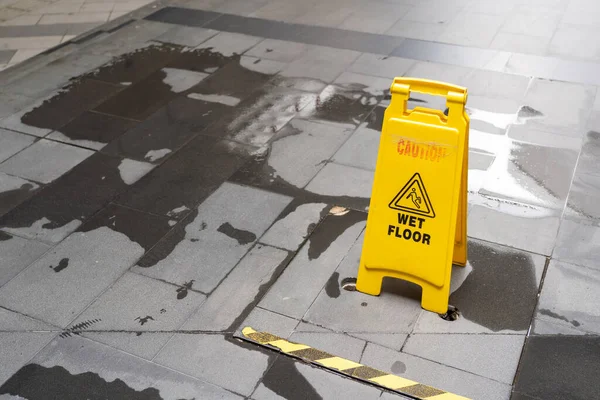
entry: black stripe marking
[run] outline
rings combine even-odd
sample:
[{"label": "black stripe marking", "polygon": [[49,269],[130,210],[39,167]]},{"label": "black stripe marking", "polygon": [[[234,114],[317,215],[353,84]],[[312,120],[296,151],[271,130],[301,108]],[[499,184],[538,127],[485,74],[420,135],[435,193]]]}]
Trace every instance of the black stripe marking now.
[{"label": "black stripe marking", "polygon": [[335,357],[335,356],[325,352],[312,348],[308,348],[306,349],[289,352],[288,354],[305,359],[310,361],[314,361],[328,358]]},{"label": "black stripe marking", "polygon": [[404,387],[401,389],[403,393],[422,398],[430,397],[446,393],[447,392],[432,387],[420,384],[415,384],[415,385]]},{"label": "black stripe marking", "polygon": [[357,378],[367,380],[378,377],[382,376],[389,375],[389,373],[382,371],[366,366],[361,366],[353,368],[345,370],[344,369],[344,373]]}]

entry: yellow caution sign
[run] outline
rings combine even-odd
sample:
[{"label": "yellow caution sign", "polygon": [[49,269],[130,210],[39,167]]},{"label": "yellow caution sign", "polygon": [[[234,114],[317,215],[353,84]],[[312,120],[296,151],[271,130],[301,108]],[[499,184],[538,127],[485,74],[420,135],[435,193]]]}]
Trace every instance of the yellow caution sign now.
[{"label": "yellow caution sign", "polygon": [[[392,100],[385,113],[363,248],[356,285],[357,290],[372,295],[379,295],[383,277],[392,277],[416,283],[423,288],[422,308],[441,314],[447,313],[452,264],[466,265],[467,232],[466,227],[469,118],[465,110],[467,90],[461,87],[440,82],[408,78],[396,78],[391,88]],[[446,97],[448,111],[447,116],[442,111],[419,107],[409,110],[407,104],[411,91]]]}]

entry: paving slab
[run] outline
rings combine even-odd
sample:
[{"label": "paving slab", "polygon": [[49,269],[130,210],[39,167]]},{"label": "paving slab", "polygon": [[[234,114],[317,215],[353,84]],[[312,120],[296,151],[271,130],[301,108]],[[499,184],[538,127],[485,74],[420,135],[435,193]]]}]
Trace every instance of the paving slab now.
[{"label": "paving slab", "polygon": [[[194,291],[187,291],[183,295],[178,287],[136,274],[127,273],[120,278],[72,323],[70,328],[85,325],[86,321],[97,321],[89,328],[94,332],[87,332],[83,329],[82,335],[143,358],[151,360],[167,342],[170,337],[169,331],[173,331],[179,328],[192,312],[200,306],[206,297]],[[116,309],[122,310],[115,316]]]},{"label": "paving slab", "polygon": [[598,161],[600,158],[600,132],[591,130],[584,136],[583,143],[581,150],[580,158],[578,162],[577,171],[580,173],[584,173],[597,174],[597,169]]},{"label": "paving slab", "polygon": [[[417,356],[504,383],[508,385],[512,384],[518,365],[522,347],[525,340],[525,335],[482,335],[460,334],[412,334],[408,339],[402,351]],[[495,357],[500,353],[503,357]]]},{"label": "paving slab", "polygon": [[336,49],[318,46],[313,46],[299,58],[289,64],[281,73],[284,77],[295,77],[310,78],[320,80],[326,83],[329,83],[336,79],[345,69],[359,57],[360,53],[349,50]]},{"label": "paving slab", "polygon": [[137,125],[136,121],[126,119],[113,116],[86,111],[59,129],[50,133],[47,138],[53,140],[71,144],[95,150],[101,150],[106,144],[119,137],[128,130]]},{"label": "paving slab", "polygon": [[233,184],[225,183],[185,219],[149,253],[138,264],[134,270],[139,273],[180,285],[193,280],[193,288],[206,293],[211,292],[248,251],[290,201],[287,197]]},{"label": "paving slab", "polygon": [[571,326],[567,326],[566,324],[563,324],[559,321],[549,321],[545,319],[534,318],[532,321],[531,332],[530,330],[531,335],[584,335],[588,334],[588,333]]},{"label": "paving slab", "polygon": [[314,228],[320,221],[323,216],[324,212],[328,211],[330,207],[323,203],[314,203],[298,204],[291,203],[284,212],[284,216],[276,221],[260,239],[260,242],[266,244],[293,251],[296,251],[303,242],[312,232]]},{"label": "paving slab", "polygon": [[[49,183],[62,175],[93,154],[92,151],[59,143],[52,141],[42,139],[15,156],[4,162],[0,166],[0,171],[38,182],[45,183]],[[31,160],[39,160],[32,164]]]},{"label": "paving slab", "polygon": [[226,339],[223,335],[215,334],[208,335],[204,334],[175,334],[154,360],[156,363],[216,385],[246,396],[250,395],[276,355],[267,350],[260,349],[256,346],[242,342],[237,339]]},{"label": "paving slab", "polygon": [[3,367],[0,373],[0,385],[16,372],[34,356],[40,350],[57,335],[54,327],[36,320],[0,307],[0,342],[0,357]]},{"label": "paving slab", "polygon": [[4,394],[27,398],[38,396],[50,396],[58,398],[82,395],[92,397],[101,391],[110,397],[145,398],[151,397],[173,400],[184,398],[229,399],[243,398],[213,385],[173,371],[90,340],[76,336],[67,338],[57,338],[27,365],[19,370],[15,375],[0,387],[0,394]]},{"label": "paving slab", "polygon": [[292,62],[303,56],[311,46],[303,43],[297,43],[273,39],[265,39],[249,50],[244,54],[251,56],[273,60],[288,63]]},{"label": "paving slab", "polygon": [[44,96],[36,96],[39,100],[35,103],[2,121],[2,126],[11,129],[38,136],[44,136],[50,131],[60,128],[88,109],[93,107],[108,97],[118,92],[123,87],[89,79],[80,79],[69,84]]},{"label": "paving slab", "polygon": [[419,318],[414,330],[415,333],[462,333],[466,334],[485,333],[526,334],[529,329],[532,315],[536,306],[540,284],[547,259],[539,255],[525,252],[486,242],[471,239],[468,243],[468,258],[466,267],[453,267],[451,282],[450,304],[458,308],[460,315],[456,321],[448,322],[433,313],[423,312]]},{"label": "paving slab", "polygon": [[599,336],[533,336],[528,339],[524,349],[521,367],[515,381],[515,392],[531,396],[531,398],[560,399],[566,396],[574,398],[586,398],[590,396],[595,396],[595,385],[581,384],[585,382],[593,382],[594,367],[590,367],[598,364],[598,348],[600,341]]},{"label": "paving slab", "polygon": [[289,184],[296,188],[304,188],[323,167],[323,162],[330,158],[351,133],[353,128],[338,124],[332,124],[294,119],[280,131],[270,144],[270,151],[266,157],[257,157],[253,160],[248,162],[233,178],[236,182],[247,183],[266,188],[277,187],[287,188]]},{"label": "paving slab", "polygon": [[[304,317],[305,321],[339,332],[344,332],[349,334],[394,333],[410,333],[421,311],[420,302],[420,290],[417,286],[398,280],[386,280],[383,286],[381,296],[375,297],[355,291],[347,291],[342,288],[342,280],[349,278],[356,278],[363,244],[363,234],[354,241],[341,262],[332,273],[316,299],[310,306]],[[388,321],[395,321],[391,325]]]},{"label": "paving slab", "polygon": [[[237,326],[234,336],[237,338],[244,338],[242,331],[245,327],[251,327],[257,331],[268,332],[270,333],[286,339],[294,332],[295,328],[299,325],[300,321],[259,307],[255,307],[251,311],[239,326]],[[253,347],[257,345],[249,345]]]},{"label": "paving slab", "polygon": [[376,344],[396,351],[400,351],[404,345],[409,334],[403,333],[359,333],[351,332],[350,335],[364,340],[368,342]]},{"label": "paving slab", "polygon": [[21,271],[43,254],[51,247],[39,242],[32,241],[5,233],[0,231],[0,287],[9,281]]},{"label": "paving slab", "polygon": [[596,269],[591,269],[553,260],[548,268],[536,313],[536,318],[543,321],[547,321],[572,330],[577,330],[589,333],[600,334],[600,317],[598,300],[594,294],[600,284],[600,272]]},{"label": "paving slab", "polygon": [[[5,118],[21,110],[27,106],[35,102],[35,100],[26,96],[22,95],[8,93],[2,92],[2,98],[0,101],[0,118]],[[4,78],[7,79],[8,77]]]},{"label": "paving slab", "polygon": [[240,34],[225,32],[221,32],[198,46],[197,48],[202,49],[209,48],[226,56],[230,56],[234,54],[241,55],[264,39],[258,37]]},{"label": "paving slab", "polygon": [[404,353],[391,351],[386,348],[368,343],[362,358],[361,363],[393,374],[460,395],[475,399],[510,399],[511,386],[477,375]]},{"label": "paving slab", "polygon": [[584,220],[594,224],[600,223],[600,210],[598,200],[600,197],[600,175],[587,173],[576,170],[573,180],[568,199],[564,217],[570,220]]},{"label": "paving slab", "polygon": [[36,193],[37,190],[40,189],[41,185],[35,182],[30,181],[14,176],[0,173],[0,192],[1,196],[0,205],[0,216],[9,211]]},{"label": "paving slab", "polygon": [[[70,48],[71,52],[63,56],[50,61],[41,69],[36,69],[23,76],[16,79],[3,88],[7,92],[22,95],[35,99],[41,98],[54,92],[68,83],[71,79],[79,76],[109,61],[110,57],[103,55],[97,55],[80,52],[73,52]],[[102,93],[94,93],[93,91],[86,94],[94,96]],[[69,113],[71,110],[63,108],[62,113]],[[87,84],[94,85],[94,83],[86,82]],[[97,87],[102,85],[96,84]]]},{"label": "paving slab", "polygon": [[210,331],[230,331],[240,323],[240,316],[253,308],[264,293],[266,287],[277,278],[277,274],[281,272],[291,258],[289,252],[262,245],[256,245],[248,253],[210,296],[206,302],[183,324],[183,329]]},{"label": "paving slab", "polygon": [[[596,90],[596,87],[567,83],[551,82],[539,79],[534,79],[525,97],[524,101],[527,106],[539,111],[544,115],[544,119],[536,120],[531,122],[532,126],[541,126],[553,131],[560,130],[580,131],[584,129],[584,125],[590,112]],[[560,95],[563,102],[565,102],[570,105],[567,109],[550,100],[554,95]]]},{"label": "paving slab", "polygon": [[91,44],[86,48],[86,52],[92,54],[112,57],[124,54],[146,46],[146,42],[161,36],[174,27],[173,25],[154,21],[142,20],[137,20],[118,30],[110,35],[106,40],[102,40]]},{"label": "paving slab", "polygon": [[195,47],[199,45],[219,33],[220,32],[214,30],[182,26],[176,26],[165,33],[155,38],[156,41],[175,44],[184,46]]},{"label": "paving slab", "polygon": [[[39,351],[51,341],[54,336],[56,336],[56,332],[0,332],[0,361],[3,367],[0,373],[0,383],[5,382],[35,355]],[[6,394],[0,385],[0,395]]]},{"label": "paving slab", "polygon": [[469,235],[472,237],[544,255],[550,255],[555,242],[560,223],[560,213],[556,210],[510,202],[503,200],[474,195],[469,197],[471,207],[468,217]]},{"label": "paving slab", "polygon": [[361,90],[374,96],[385,96],[389,94],[390,84],[388,79],[375,76],[371,75],[373,74],[349,72],[347,71],[338,76],[333,82],[333,84],[346,89],[355,90]]},{"label": "paving slab", "polygon": [[173,98],[179,93],[184,92],[196,85],[209,75],[204,73],[169,67],[165,67],[151,74],[142,80],[127,87],[119,93],[109,98],[101,104],[93,109],[98,112],[134,120],[141,121],[145,119]]},{"label": "paving slab", "polygon": [[600,264],[597,257],[600,253],[600,249],[597,238],[600,233],[600,229],[593,220],[568,217],[562,220],[553,254],[556,259],[570,263],[580,265],[598,270],[600,269]]},{"label": "paving slab", "polygon": [[[115,281],[153,245],[170,229],[166,218],[154,216],[129,209],[118,208],[113,206],[98,214],[86,224],[0,289],[0,302],[2,306],[59,326],[65,327],[101,293]],[[72,290],[86,284],[87,290]]]},{"label": "paving slab", "polygon": [[24,149],[30,145],[35,141],[35,138],[31,136],[21,134],[17,132],[9,131],[4,129],[0,129],[0,162],[2,162]]},{"label": "paving slab", "polygon": [[258,306],[298,319],[302,317],[323,287],[324,284],[345,256],[360,233],[364,228],[364,214],[355,211],[351,211],[345,215],[337,217],[333,216],[326,219],[312,234],[309,241],[301,249],[285,271],[261,301]]},{"label": "paving slab", "polygon": [[487,71],[476,69],[467,77],[467,85],[470,95],[506,98],[519,100],[523,98],[531,81],[530,77],[509,74],[493,71]]},{"label": "paving slab", "polygon": [[391,79],[395,77],[404,75],[412,66],[416,62],[413,60],[401,58],[367,53],[360,55],[348,69],[349,71]]},{"label": "paving slab", "polygon": [[[488,169],[481,193],[495,197],[547,208],[562,209],[566,201],[576,164],[581,143],[579,139],[554,134],[529,128],[526,123],[525,127],[512,125],[507,135],[502,136],[475,130],[470,145],[471,150],[493,154],[495,158],[492,164]],[[542,163],[536,160],[544,160],[544,168],[539,167]],[[522,108],[516,115],[522,114]]]},{"label": "paving slab", "polygon": [[101,209],[119,193],[123,192],[144,175],[152,169],[152,165],[96,153],[82,162],[70,171],[40,191],[34,196],[0,218],[0,228],[18,235],[54,243],[59,242],[76,229],[90,216]]},{"label": "paving slab", "polygon": [[226,180],[245,162],[256,149],[227,141],[217,142],[214,138],[202,135],[195,138],[181,151],[173,155],[162,165],[145,179],[141,180],[125,193],[119,196],[116,201],[127,206],[161,215],[169,215],[179,219],[185,217],[191,209],[195,208],[200,202],[204,200]]},{"label": "paving slab", "polygon": [[374,171],[379,147],[380,130],[371,129],[365,124],[357,129],[352,135],[335,154],[333,157],[333,161],[338,164],[356,167]]},{"label": "paving slab", "polygon": [[180,56],[183,50],[182,46],[152,42],[148,42],[138,48],[130,50],[111,59],[111,61],[87,73],[86,76],[92,79],[123,86],[127,86],[138,82],[146,78],[151,74],[166,66],[171,61]]},{"label": "paving slab", "polygon": [[306,187],[306,190],[323,195],[341,197],[345,196],[349,197],[364,198],[369,198],[372,188],[374,175],[373,172],[359,168],[341,165],[332,162],[327,164],[313,179]]}]

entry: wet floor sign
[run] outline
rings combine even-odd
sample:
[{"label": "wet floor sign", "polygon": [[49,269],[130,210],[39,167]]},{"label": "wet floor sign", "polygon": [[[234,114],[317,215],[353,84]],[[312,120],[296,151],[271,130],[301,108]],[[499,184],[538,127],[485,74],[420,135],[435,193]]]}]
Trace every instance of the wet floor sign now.
[{"label": "wet floor sign", "polygon": [[[383,277],[392,277],[416,283],[422,287],[422,308],[442,314],[447,312],[452,264],[466,265],[467,166],[469,118],[465,110],[467,89],[439,82],[408,78],[396,78],[391,88],[392,100],[385,113],[376,167],[374,182],[356,288],[363,293],[379,296]],[[407,106],[411,91],[446,97],[448,112],[446,117],[443,111],[418,107],[408,111]]]}]

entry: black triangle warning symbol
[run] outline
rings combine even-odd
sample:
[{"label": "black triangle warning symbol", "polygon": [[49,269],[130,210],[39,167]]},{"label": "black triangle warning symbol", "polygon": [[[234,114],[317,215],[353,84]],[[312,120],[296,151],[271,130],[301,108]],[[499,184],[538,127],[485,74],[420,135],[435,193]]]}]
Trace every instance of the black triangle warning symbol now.
[{"label": "black triangle warning symbol", "polygon": [[432,218],[435,218],[435,213],[420,175],[419,173],[415,173],[404,186],[389,204],[390,208]]}]

